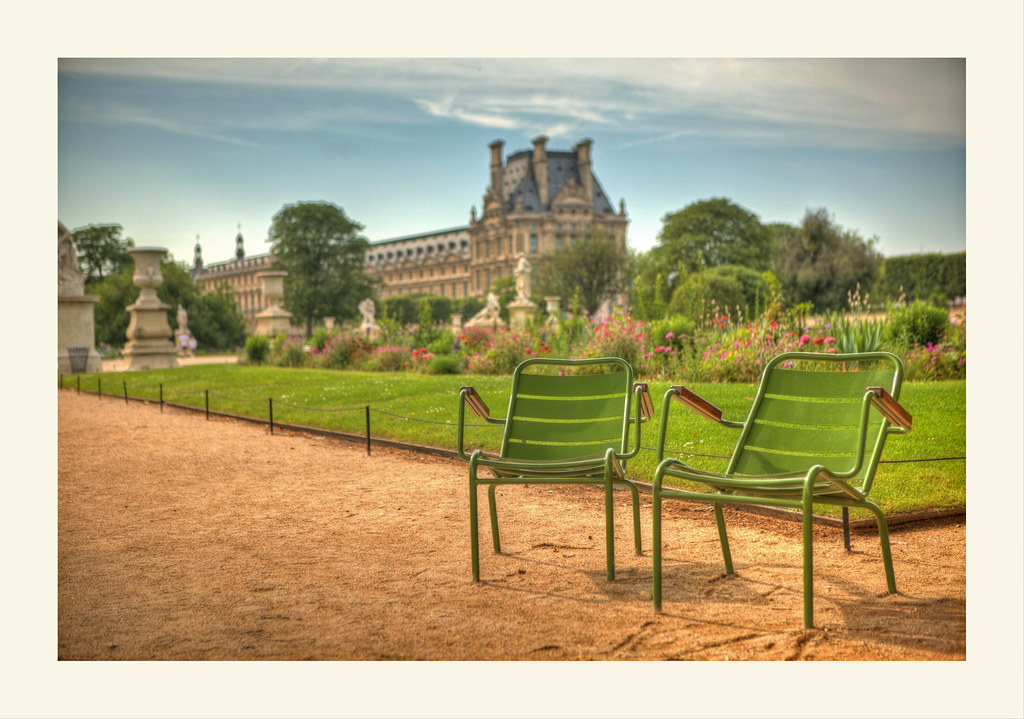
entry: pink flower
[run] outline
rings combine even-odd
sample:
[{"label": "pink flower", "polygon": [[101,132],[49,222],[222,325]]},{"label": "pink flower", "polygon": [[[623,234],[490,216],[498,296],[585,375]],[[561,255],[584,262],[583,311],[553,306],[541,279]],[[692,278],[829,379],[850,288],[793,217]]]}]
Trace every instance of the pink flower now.
[{"label": "pink flower", "polygon": [[665,334],[665,339],[671,339],[675,337],[674,333],[673,332],[669,332]]}]

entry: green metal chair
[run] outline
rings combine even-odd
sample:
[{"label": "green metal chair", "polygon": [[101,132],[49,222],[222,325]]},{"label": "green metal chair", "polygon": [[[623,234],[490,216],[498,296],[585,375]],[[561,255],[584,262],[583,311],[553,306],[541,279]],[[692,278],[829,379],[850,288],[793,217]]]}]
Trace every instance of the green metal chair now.
[{"label": "green metal chair", "polygon": [[[803,512],[803,616],[805,628],[813,628],[813,508],[814,504],[866,508],[877,517],[888,592],[896,592],[886,520],[881,510],[867,497],[888,434],[910,432],[912,417],[898,402],[903,374],[902,362],[890,353],[826,354],[793,352],[780,355],[768,362],[746,421],[723,420],[722,411],[683,386],[672,386],[665,394],[657,452],[658,463],[653,482],[653,601],[656,611],[662,606],[662,555],[661,522],[662,500],[675,499],[713,504],[727,575],[734,572],[722,509],[723,504],[766,505],[788,507]],[[665,455],[666,430],[672,398],[679,401],[706,418],[741,432],[725,473],[703,472]],[[663,486],[666,476],[703,484],[714,492],[701,492]]]},{"label": "green metal chair", "polygon": [[[487,405],[472,387],[461,387],[459,399],[458,454],[469,463],[471,555],[473,581],[480,581],[479,560],[477,488],[487,485],[492,539],[495,553],[501,553],[495,498],[495,486],[506,484],[591,484],[604,486],[607,579],[614,580],[613,484],[627,485],[632,497],[634,543],[637,554],[641,553],[638,488],[624,476],[626,462],[640,450],[640,424],[654,415],[647,384],[634,383],[633,368],[619,357],[578,360],[536,358],[524,361],[514,371],[507,415],[504,419],[491,417]],[[465,406],[488,423],[505,425],[498,455],[477,450],[468,455],[464,448]],[[479,468],[487,468],[493,476],[479,476]],[[635,427],[635,439],[630,449],[630,426]],[[564,373],[552,374],[559,367]]]}]

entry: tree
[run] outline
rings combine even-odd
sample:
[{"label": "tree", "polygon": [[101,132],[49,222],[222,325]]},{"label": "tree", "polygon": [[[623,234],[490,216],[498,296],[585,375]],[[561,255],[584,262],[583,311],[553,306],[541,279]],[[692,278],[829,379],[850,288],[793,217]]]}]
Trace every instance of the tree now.
[{"label": "tree", "polygon": [[756,215],[725,198],[713,198],[692,203],[683,209],[664,217],[655,254],[661,256],[664,265],[675,269],[676,262],[681,262],[686,272],[696,272],[702,268],[724,265],[738,265],[759,271],[771,269],[772,237]]},{"label": "tree", "polygon": [[781,284],[785,300],[790,306],[810,301],[817,311],[834,311],[846,308],[849,293],[855,291],[859,283],[863,292],[870,292],[873,288],[882,264],[882,259],[875,249],[876,238],[865,241],[856,232],[844,229],[836,224],[825,208],[814,211],[807,211],[799,228],[783,225],[773,226],[776,248],[775,273]]},{"label": "tree", "polygon": [[78,254],[79,266],[85,277],[86,284],[102,281],[106,277],[117,272],[125,266],[130,266],[134,263],[125,250],[135,245],[131,238],[121,239],[122,226],[118,224],[107,224],[97,225],[91,224],[75,229],[72,234],[75,246]]},{"label": "tree", "polygon": [[578,292],[580,306],[593,316],[604,302],[630,290],[631,258],[626,249],[618,245],[605,229],[599,226],[591,226],[580,242],[543,257],[537,261],[537,286],[540,291],[539,296],[560,296],[566,302]]},{"label": "tree", "polygon": [[358,302],[372,294],[374,285],[363,273],[367,240],[359,234],[363,226],[349,219],[340,207],[326,202],[302,202],[284,206],[274,217],[268,234],[275,260],[273,269],[286,271],[284,308],[304,320],[307,336],[311,335],[314,323],[328,316],[344,319],[356,317]]}]

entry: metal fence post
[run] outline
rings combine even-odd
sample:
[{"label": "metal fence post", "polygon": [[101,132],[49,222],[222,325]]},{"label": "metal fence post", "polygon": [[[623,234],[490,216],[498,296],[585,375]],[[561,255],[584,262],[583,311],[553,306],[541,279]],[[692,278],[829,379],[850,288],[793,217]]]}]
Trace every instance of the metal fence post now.
[{"label": "metal fence post", "polygon": [[102,395],[101,382],[101,378],[97,376],[97,391],[98,399],[101,399]]},{"label": "metal fence post", "polygon": [[124,397],[126,405],[129,403],[128,398],[126,383],[127,382],[123,380],[122,385],[123,383],[123,389]]},{"label": "metal fence post", "polygon": [[205,401],[206,419],[208,422],[209,418],[209,391],[207,388],[205,391]]},{"label": "metal fence post", "polygon": [[80,375],[76,375],[76,380],[77,394],[80,394],[81,390],[80,389],[80,383],[81,377]]},{"label": "metal fence post", "polygon": [[366,404],[365,409],[366,438],[366,447],[367,455],[371,456],[371,436],[370,413],[370,406]]},{"label": "metal fence post", "polygon": [[162,383],[159,383],[159,399],[160,411],[163,412],[164,401],[163,398],[163,387]]},{"label": "metal fence post", "polygon": [[272,398],[268,398],[269,420],[270,433],[272,436],[274,432],[273,413],[273,409]]}]

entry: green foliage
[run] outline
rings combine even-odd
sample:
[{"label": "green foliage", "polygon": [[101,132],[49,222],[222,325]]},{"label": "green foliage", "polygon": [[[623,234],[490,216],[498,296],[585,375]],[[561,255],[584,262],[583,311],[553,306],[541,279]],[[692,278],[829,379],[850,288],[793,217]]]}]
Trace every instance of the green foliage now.
[{"label": "green foliage", "polygon": [[97,346],[107,345],[120,348],[127,342],[126,334],[130,319],[127,307],[136,301],[140,290],[132,283],[133,265],[123,267],[117,272],[106,277],[102,281],[86,284],[85,292],[98,298],[94,311],[94,333]]},{"label": "green foliage", "polygon": [[117,274],[126,268],[132,268],[135,264],[126,250],[134,245],[134,241],[130,238],[121,239],[122,226],[118,224],[92,224],[74,229],[72,233],[73,239],[78,256],[79,266],[85,277],[86,284],[96,283],[111,275]]},{"label": "green foliage", "polygon": [[279,333],[272,343],[271,360],[274,365],[282,367],[303,367],[309,364],[307,354],[301,337],[280,335]]},{"label": "green foliage", "polygon": [[618,244],[603,227],[594,225],[590,227],[581,241],[537,259],[534,276],[539,297],[548,296],[571,297],[576,294],[581,307],[591,315],[595,315],[602,303],[613,299],[621,293],[629,292],[632,277],[631,258],[625,247]]},{"label": "green foliage", "polygon": [[942,306],[957,298],[966,298],[966,252],[949,254],[934,253],[893,257],[886,258],[884,262],[883,287],[884,294],[891,301],[896,301],[903,297],[910,301],[919,300]]},{"label": "green foliage", "polygon": [[770,269],[772,237],[755,214],[725,198],[713,198],[692,203],[683,209],[665,216],[658,237],[658,246],[653,250],[659,259],[659,270],[667,275],[679,262],[687,273],[695,273],[704,268],[726,265],[737,265],[761,271]]},{"label": "green foliage", "polygon": [[427,372],[432,375],[457,374],[461,372],[461,364],[458,358],[449,354],[438,354],[430,359]]},{"label": "green foliage", "polygon": [[646,327],[636,320],[618,315],[612,315],[600,324],[592,324],[589,339],[577,346],[571,357],[578,358],[618,357],[627,361],[635,370],[639,368],[647,340]]},{"label": "green foliage", "polygon": [[358,302],[372,294],[373,286],[363,272],[367,240],[359,234],[363,226],[349,219],[340,207],[326,202],[302,202],[285,206],[274,216],[268,234],[275,257],[274,270],[286,270],[284,308],[305,321],[305,335],[312,334],[313,324],[330,315],[341,320],[356,317]]},{"label": "green foliage", "polygon": [[888,338],[898,344],[906,347],[939,343],[944,337],[949,321],[949,316],[946,310],[918,301],[907,306],[893,309],[888,316]]},{"label": "green foliage", "polygon": [[681,283],[673,295],[668,310],[670,314],[681,315],[696,321],[709,311],[712,299],[721,308],[733,316],[757,317],[762,313],[772,292],[772,281],[775,277],[766,271],[762,273],[743,267],[732,265],[721,265],[687,276]]},{"label": "green foliage", "polygon": [[309,346],[319,352],[323,351],[327,344],[330,338],[330,332],[325,328],[321,327],[316,329],[310,337],[309,340]]},{"label": "green foliage", "polygon": [[365,370],[384,372],[398,372],[408,368],[412,360],[412,352],[408,347],[395,345],[382,345],[372,350],[367,361],[364,365]]},{"label": "green foliage", "polygon": [[837,314],[832,316],[830,323],[836,342],[837,351],[841,353],[850,353],[875,351],[881,348],[885,326],[885,322],[877,319],[859,318]]},{"label": "green foliage", "polygon": [[360,335],[348,330],[339,330],[329,335],[322,348],[312,347],[311,353],[316,366],[326,369],[345,369],[358,366],[361,362],[372,350],[372,346]]},{"label": "green foliage", "polygon": [[246,359],[249,363],[257,365],[264,363],[267,359],[270,353],[271,345],[268,337],[257,335],[251,335],[246,338],[244,350]]},{"label": "green foliage", "polygon": [[775,261],[774,272],[781,282],[783,294],[789,304],[809,302],[820,312],[840,310],[844,307],[849,292],[858,284],[870,291],[880,272],[882,259],[875,249],[876,239],[865,241],[855,232],[843,229],[837,225],[824,207],[815,212],[807,211],[799,229],[783,225],[772,225],[775,240]]}]

